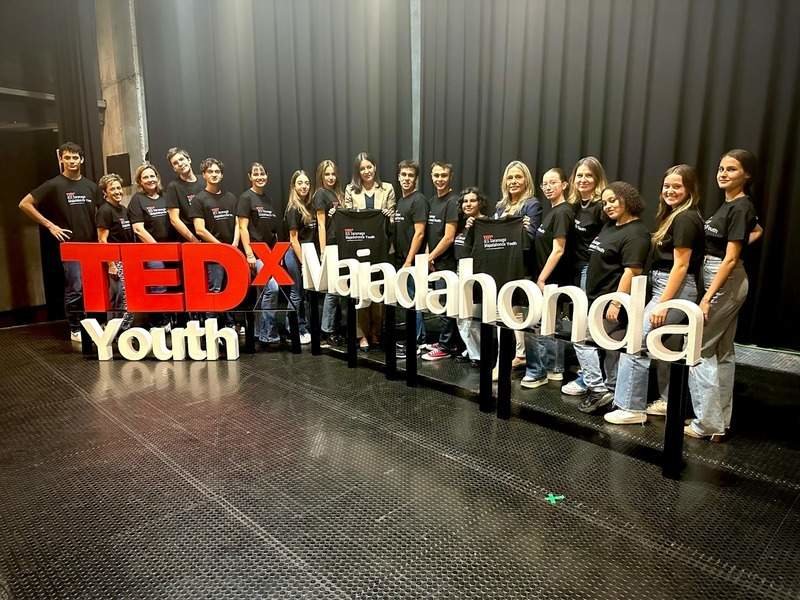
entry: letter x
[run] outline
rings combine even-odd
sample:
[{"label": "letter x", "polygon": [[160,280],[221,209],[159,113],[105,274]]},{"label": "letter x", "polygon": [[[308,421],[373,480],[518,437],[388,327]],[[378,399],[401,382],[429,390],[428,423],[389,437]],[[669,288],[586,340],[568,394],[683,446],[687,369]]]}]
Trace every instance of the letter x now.
[{"label": "letter x", "polygon": [[294,283],[293,280],[280,263],[281,260],[290,247],[289,242],[277,242],[272,249],[265,242],[253,242],[251,247],[256,255],[263,263],[263,267],[252,281],[251,285],[262,286],[266,285],[270,278],[274,278],[278,285],[290,285]]}]

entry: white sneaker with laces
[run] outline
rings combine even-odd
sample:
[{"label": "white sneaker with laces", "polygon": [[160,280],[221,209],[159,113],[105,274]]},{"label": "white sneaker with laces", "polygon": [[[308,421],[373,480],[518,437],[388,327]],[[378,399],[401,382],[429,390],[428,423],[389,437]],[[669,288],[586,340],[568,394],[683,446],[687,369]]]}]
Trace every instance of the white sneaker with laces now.
[{"label": "white sneaker with laces", "polygon": [[561,387],[561,392],[566,395],[579,396],[587,394],[588,389],[585,385],[581,385],[578,380],[574,380]]},{"label": "white sneaker with laces", "polygon": [[306,333],[300,335],[300,341],[301,345],[306,345],[311,343],[311,337],[310,333],[306,332]]},{"label": "white sneaker with laces", "polygon": [[667,411],[667,401],[660,398],[653,402],[646,407],[646,415],[665,416]]},{"label": "white sneaker with laces", "polygon": [[82,340],[81,331],[79,330],[75,330],[70,332],[70,340],[73,342],[81,342]]},{"label": "white sneaker with laces", "polygon": [[535,379],[526,375],[522,379],[520,384],[522,388],[533,389],[546,385],[548,381],[547,377],[543,377],[539,379]]},{"label": "white sneaker with laces", "polygon": [[610,423],[619,425],[636,424],[644,424],[647,420],[647,414],[643,412],[634,412],[619,408],[604,415],[604,420]]}]

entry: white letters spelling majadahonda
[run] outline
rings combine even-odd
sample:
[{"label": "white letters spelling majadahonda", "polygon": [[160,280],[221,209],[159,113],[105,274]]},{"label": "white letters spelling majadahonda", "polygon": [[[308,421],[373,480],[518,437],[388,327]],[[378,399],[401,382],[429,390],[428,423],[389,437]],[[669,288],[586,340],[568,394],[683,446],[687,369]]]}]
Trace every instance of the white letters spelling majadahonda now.
[{"label": "white letters spelling majadahonda", "polygon": [[[322,263],[313,243],[303,243],[302,247],[303,257],[303,282],[306,290],[327,291],[359,300],[358,307],[368,306],[370,302],[398,303],[402,307],[462,318],[476,317],[478,313],[472,298],[474,284],[480,284],[483,300],[480,316],[484,323],[494,323],[498,315],[503,325],[512,329],[530,329],[541,321],[541,335],[555,334],[557,315],[557,303],[560,295],[567,295],[573,303],[571,342],[583,342],[589,336],[598,346],[610,350],[624,349],[629,353],[641,352],[647,277],[643,276],[634,277],[630,294],[616,292],[602,296],[589,305],[586,293],[574,286],[546,285],[544,295],[532,281],[518,280],[507,283],[497,293],[495,281],[485,273],[473,274],[472,258],[459,260],[459,274],[448,271],[428,272],[428,255],[416,255],[414,267],[401,268],[397,273],[390,263],[372,264],[351,259],[338,260],[338,246],[326,246],[322,256]],[[660,305],[683,312],[688,319],[688,324],[663,326],[651,331],[646,338],[647,348],[653,358],[668,362],[684,359],[690,366],[699,363],[704,318],[698,306],[686,300],[671,300]],[[607,305],[616,300],[624,306],[629,319],[624,337],[619,341],[610,337],[605,330],[603,319]],[[673,334],[684,335],[686,340],[683,350],[678,352],[666,349],[661,338]],[[522,317],[511,304],[515,289],[527,295],[529,310]],[[408,277],[414,279],[414,298],[408,292]],[[430,284],[439,281],[444,282],[444,288],[431,290]],[[372,273],[380,273],[383,279],[374,281],[370,280]]]},{"label": "white letters spelling majadahonda", "polygon": [[[232,327],[217,328],[217,321],[214,317],[205,320],[204,327],[200,327],[198,321],[189,321],[186,328],[176,328],[171,330],[171,349],[166,346],[166,330],[162,328],[152,328],[148,330],[137,327],[132,328],[120,334],[117,342],[120,355],[127,360],[138,361],[143,359],[152,352],[157,360],[184,360],[187,353],[192,360],[217,360],[219,356],[219,341],[224,343],[227,360],[237,360],[239,356],[239,341],[237,332]],[[111,319],[104,329],[95,319],[85,319],[80,322],[98,349],[98,360],[104,361],[113,360],[112,343],[118,332],[123,319]],[[205,340],[205,351],[202,347],[201,340]]]}]

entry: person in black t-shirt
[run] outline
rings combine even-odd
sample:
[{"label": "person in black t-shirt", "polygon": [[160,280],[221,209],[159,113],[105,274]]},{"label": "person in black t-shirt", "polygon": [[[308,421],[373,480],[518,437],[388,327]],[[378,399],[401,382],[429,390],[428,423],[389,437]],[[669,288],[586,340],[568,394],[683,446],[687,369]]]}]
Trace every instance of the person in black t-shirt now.
[{"label": "person in black t-shirt", "polygon": [[[542,221],[543,207],[536,197],[533,176],[525,163],[514,160],[507,165],[501,180],[501,199],[496,206],[494,218],[499,219],[522,216],[525,235],[525,246],[524,261],[526,278],[532,278],[535,274],[532,270],[533,261],[531,258],[535,233]],[[547,375],[536,338],[534,334],[515,331],[516,347],[512,367],[525,366],[525,372],[520,385],[524,388],[533,389],[547,383]],[[499,373],[499,361],[493,369],[493,380],[497,380]],[[518,313],[523,313],[523,307],[515,307]]]},{"label": "person in black t-shirt", "polygon": [[[224,164],[218,159],[209,157],[203,160],[200,165],[201,171],[206,184],[205,189],[196,195],[189,211],[198,238],[207,243],[228,244],[236,248],[239,246],[239,226],[237,214],[237,199],[232,193],[223,191],[221,187],[224,176]],[[214,293],[222,291],[225,283],[225,271],[219,263],[207,263],[208,291]],[[224,313],[223,317],[226,326],[236,326],[232,313]]]},{"label": "person in black t-shirt", "polygon": [[[610,184],[602,193],[604,212],[611,222],[607,223],[590,245],[590,259],[587,280],[587,296],[590,302],[607,293],[616,292],[630,293],[632,278],[642,273],[650,248],[650,233],[639,217],[644,209],[644,204],[637,189],[629,183],[617,181]],[[582,412],[591,413],[613,401],[619,351],[605,351],[605,378],[601,372],[598,348],[575,343],[574,348],[580,364],[584,379],[589,391],[577,408]],[[605,315],[609,329],[615,329],[619,323],[621,305],[615,301],[609,305]]]},{"label": "person in black t-shirt", "polygon": [[[568,181],[562,169],[556,167],[549,170],[543,175],[541,188],[551,207],[545,214],[536,232],[535,245],[536,283],[543,291],[546,284],[555,284],[561,286],[572,285],[574,276],[566,241],[571,238],[574,225],[574,208],[565,200],[565,193],[568,188]],[[548,380],[555,381],[563,381],[565,342],[550,336],[538,336],[538,341]]]},{"label": "person in black t-shirt", "polygon": [[[683,299],[695,302],[697,298],[697,280],[703,249],[703,221],[697,209],[699,198],[696,172],[689,165],[677,165],[667,170],[664,176],[656,220],[656,229],[652,236],[651,263],[649,276],[652,296],[644,311],[643,335],[644,339],[651,330],[668,323],[678,323],[683,314],[673,310],[656,309],[657,304],[673,299]],[[614,401],[615,410],[604,415],[606,421],[616,424],[643,424],[649,415],[665,415],[668,380],[668,364],[657,362],[660,399],[647,407],[649,366],[651,361],[648,355],[620,354]]]},{"label": "person in black t-shirt", "polygon": [[717,184],[725,192],[725,201],[705,223],[705,255],[703,267],[703,283],[705,290],[699,305],[706,319],[703,335],[702,363],[690,368],[689,383],[696,418],[684,429],[687,437],[721,439],[730,425],[732,409],[735,362],[734,339],[739,311],[747,297],[748,281],[742,260],[747,245],[756,242],[763,233],[749,195],[757,166],[756,157],[747,150],[733,149],[722,156],[717,173]]},{"label": "person in black t-shirt", "polygon": [[[269,174],[261,163],[253,162],[248,169],[248,176],[251,186],[241,194],[238,200],[236,213],[238,218],[240,239],[251,271],[256,274],[263,268],[263,262],[255,256],[250,242],[263,242],[272,247],[278,239],[279,234],[282,229],[282,218],[279,203],[273,200],[265,194],[265,188],[269,181]],[[261,291],[260,299],[255,303],[263,312],[256,321],[255,335],[262,343],[272,344],[280,341],[275,320],[274,310],[277,306],[279,287],[272,277]]]},{"label": "person in black t-shirt", "polygon": [[294,282],[290,289],[289,299],[298,314],[300,338],[301,344],[307,344],[311,342],[311,336],[307,329],[306,310],[302,278],[302,249],[301,244],[308,242],[318,244],[317,223],[311,198],[311,182],[304,170],[297,170],[291,175],[285,218],[285,224],[288,231],[291,248],[284,257],[284,265]]},{"label": "person in black t-shirt", "polygon": [[[439,270],[448,270],[455,271],[456,267],[453,245],[455,239],[459,217],[459,197],[451,188],[453,169],[451,164],[437,161],[432,163],[431,174],[435,192],[428,200],[428,217],[425,236],[429,250],[428,258],[430,273]],[[452,346],[456,340],[457,326],[455,319],[444,316],[440,318],[440,333],[439,342],[431,346],[424,345],[420,346],[420,351],[427,351],[426,360],[439,360],[451,356]],[[439,281],[435,284],[436,290],[445,287],[444,282]]]},{"label": "person in black t-shirt", "polygon": [[[102,177],[99,182],[99,187],[105,199],[105,203],[98,208],[96,218],[98,243],[133,243],[133,235],[127,209],[121,202],[123,196],[122,179],[118,174],[110,173]],[[127,330],[133,322],[133,315],[127,312],[127,303],[124,271],[122,261],[113,261],[108,264],[109,284],[109,294],[112,308],[116,311],[111,318],[120,317],[123,321],[120,327],[120,331]]]},{"label": "person in black t-shirt", "polygon": [[[337,167],[333,160],[322,160],[316,168],[316,190],[313,196],[312,203],[316,214],[320,252],[323,252],[327,245],[337,245],[336,230],[332,214],[343,203],[343,195]],[[337,314],[341,312],[343,298],[335,294],[326,293],[324,297],[321,319],[321,346],[326,347],[339,343],[338,339],[334,340],[336,328]]]},{"label": "person in black t-shirt", "polygon": [[[61,172],[58,176],[45,182],[24,197],[19,204],[19,208],[31,219],[46,229],[58,241],[88,242],[96,240],[95,223],[95,210],[100,201],[98,188],[94,182],[82,176],[81,167],[84,161],[84,154],[80,145],[67,141],[58,148],[58,156]],[[83,295],[80,266],[78,262],[62,262],[65,282],[64,293],[65,312],[69,327],[72,341],[81,341],[80,323],[83,307]]]},{"label": "person in black t-shirt", "polygon": [[[454,241],[456,261],[471,256],[474,236],[474,224],[476,218],[485,218],[488,207],[487,197],[476,187],[469,187],[460,192],[460,201],[461,211],[464,217],[459,225],[459,230]],[[468,318],[464,319],[458,318],[457,322],[458,330],[465,347],[465,351],[456,357],[456,362],[467,362],[474,367],[479,366],[480,357],[480,321]]]},{"label": "person in black t-shirt", "polygon": [[[147,243],[169,242],[173,240],[173,231],[170,226],[166,203],[166,199],[162,193],[160,176],[155,166],[149,163],[144,163],[137,168],[134,178],[138,188],[138,192],[134,194],[129,203],[128,212],[134,234],[140,242]],[[154,327],[166,326],[169,322],[169,317],[162,313],[152,313],[149,319],[150,325]],[[162,261],[148,261],[147,266],[152,269],[164,269],[166,264]],[[164,286],[152,286],[149,290],[153,293],[166,293],[168,289]]]},{"label": "person in black t-shirt", "polygon": [[[398,164],[397,177],[400,189],[399,199],[393,219],[394,223],[394,233],[393,237],[397,269],[414,265],[416,255],[425,248],[425,234],[428,215],[428,202],[424,195],[417,188],[419,172],[419,164],[412,160],[403,160]],[[422,311],[416,311],[416,336],[418,345],[424,344],[426,335],[423,315]],[[412,298],[415,290],[414,278],[408,278],[408,291]]]},{"label": "person in black t-shirt", "polygon": [[192,169],[191,158],[188,152],[181,148],[174,147],[169,149],[166,155],[167,160],[178,178],[169,183],[165,191],[166,201],[170,223],[181,239],[191,242],[201,241],[195,236],[190,210],[194,197],[205,188],[204,181],[196,176]]},{"label": "person in black t-shirt", "polygon": [[[604,221],[602,204],[600,200],[602,191],[607,187],[607,178],[602,164],[595,156],[581,158],[575,165],[570,176],[567,201],[574,207],[575,213],[574,227],[571,238],[568,242],[570,261],[573,267],[574,277],[573,284],[585,291],[589,257],[589,246],[601,229]],[[580,372],[576,379],[562,386],[561,392],[570,395],[584,395],[587,391],[587,387]]]}]

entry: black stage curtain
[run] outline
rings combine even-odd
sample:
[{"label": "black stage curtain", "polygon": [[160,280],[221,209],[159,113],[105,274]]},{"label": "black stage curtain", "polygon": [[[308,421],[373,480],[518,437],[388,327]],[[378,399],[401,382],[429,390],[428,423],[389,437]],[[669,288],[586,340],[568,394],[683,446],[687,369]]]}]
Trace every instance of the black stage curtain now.
[{"label": "black stage curtain", "polygon": [[[527,162],[538,182],[544,169],[557,165],[569,172],[578,157],[595,154],[602,160],[611,179],[625,179],[640,187],[650,208],[645,218],[652,220],[665,168],[683,162],[696,166],[701,177],[702,213],[711,214],[723,200],[714,180],[719,158],[725,150],[739,146],[756,152],[764,169],[753,194],[766,237],[749,255],[750,296],[739,320],[739,341],[800,349],[800,319],[796,299],[800,293],[800,236],[789,234],[800,229],[800,137],[798,131],[800,56],[800,4],[792,0],[529,0],[442,0],[422,3],[422,158],[425,165],[436,159],[455,163],[457,186],[478,184],[496,200],[503,168],[513,158]],[[432,186],[426,173],[425,188],[429,194]]]},{"label": "black stage curtain", "polygon": [[225,186],[237,194],[247,187],[246,170],[250,161],[262,161],[271,175],[268,193],[285,201],[291,172],[302,167],[313,180],[317,162],[331,158],[339,167],[342,184],[350,180],[353,159],[358,152],[368,151],[376,158],[382,178],[394,181],[396,162],[411,155],[410,11],[408,1],[380,0],[243,0],[229,3],[204,0],[139,0],[136,4],[138,38],[141,50],[151,159],[159,166],[166,181],[173,177],[164,155],[170,146],[182,146],[191,153],[196,172],[201,158],[214,155],[225,163]]},{"label": "black stage curtain", "polygon": [[51,0],[50,34],[46,37],[51,40],[55,71],[55,96],[58,113],[59,142],[72,141],[81,145],[85,153],[84,174],[95,182],[104,174],[102,142],[98,109],[99,81],[95,5],[94,0]]}]

